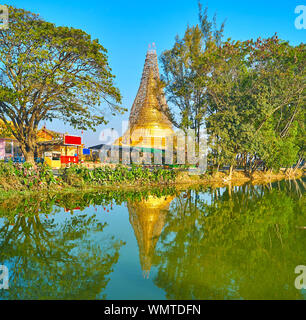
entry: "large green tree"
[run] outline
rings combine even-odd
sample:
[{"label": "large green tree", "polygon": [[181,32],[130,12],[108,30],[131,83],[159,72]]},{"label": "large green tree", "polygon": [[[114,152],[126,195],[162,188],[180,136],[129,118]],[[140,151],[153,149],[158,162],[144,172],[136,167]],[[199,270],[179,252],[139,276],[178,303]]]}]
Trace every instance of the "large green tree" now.
[{"label": "large green tree", "polygon": [[111,110],[113,114],[124,109],[118,105],[121,101],[121,94],[114,84],[114,77],[108,64],[107,51],[97,40],[93,40],[87,33],[81,30],[67,27],[57,26],[42,19],[36,14],[20,9],[9,6],[9,29],[0,31],[0,118],[12,131],[16,139],[20,142],[23,153],[28,162],[34,162],[34,154],[36,143],[36,131],[41,120],[59,119],[79,129],[87,129],[106,122],[104,108],[100,107],[102,103],[107,105]]},{"label": "large green tree", "polygon": [[249,143],[252,139],[255,131],[251,120],[254,111],[252,107],[253,103],[250,84],[252,78],[252,74],[248,68],[248,62],[246,57],[249,53],[249,49],[246,43],[227,41],[220,47],[215,47],[212,51],[209,57],[203,57],[204,61],[209,59],[214,68],[207,85],[207,99],[209,103],[209,116],[206,123],[208,132],[210,136],[210,144],[216,165],[229,164],[231,173],[236,160],[237,154],[249,151]]},{"label": "large green tree", "polygon": [[176,126],[184,130],[194,128],[199,136],[200,126],[206,126],[210,141],[210,152],[209,157],[217,167],[228,165],[231,173],[235,166],[242,166],[250,173],[262,166],[266,169],[277,170],[283,167],[289,168],[296,164],[296,168],[303,162],[305,150],[305,52],[305,44],[294,46],[278,38],[276,34],[270,38],[244,41],[223,40],[223,23],[218,29],[215,16],[211,22],[207,15],[207,7],[204,11],[199,4],[199,25],[187,27],[183,39],[177,36],[173,48],[162,53],[161,60],[164,73],[163,81],[170,108],[169,117]]},{"label": "large green tree", "polygon": [[[227,41],[213,50],[208,58],[214,67],[206,88],[207,99],[209,103],[207,125],[211,141],[211,147],[218,162],[233,166],[239,158],[244,158],[245,167],[254,170],[261,160],[267,169],[275,169],[292,166],[297,160],[302,161],[304,154],[304,145],[302,137],[304,132],[305,102],[305,45],[293,46],[275,36],[261,40],[260,38],[255,41]],[[208,57],[203,57],[204,61]]]},{"label": "large green tree", "polygon": [[172,49],[164,51],[161,56],[161,63],[164,73],[162,80],[165,86],[165,93],[172,107],[169,113],[170,120],[178,127],[183,130],[190,129],[195,129],[196,136],[199,137],[200,128],[203,124],[207,109],[206,92],[206,82],[212,70],[212,65],[205,63],[201,60],[201,56],[206,54],[212,44],[220,45],[223,34],[224,22],[218,28],[215,15],[211,21],[208,16],[208,11],[207,6],[204,11],[199,1],[199,24],[192,27],[188,26],[183,37],[176,36],[174,45]]},{"label": "large green tree", "polygon": [[255,102],[254,109],[257,113],[256,124],[256,136],[260,143],[256,151],[265,163],[267,168],[279,169],[281,166],[290,167],[297,161],[301,162],[304,156],[304,145],[301,140],[301,136],[305,136],[305,65],[306,46],[302,43],[297,46],[291,46],[288,42],[278,39],[277,34],[272,37],[267,39],[258,39],[251,43],[251,53],[249,58],[251,67],[254,71],[254,75],[252,83],[253,93]]}]

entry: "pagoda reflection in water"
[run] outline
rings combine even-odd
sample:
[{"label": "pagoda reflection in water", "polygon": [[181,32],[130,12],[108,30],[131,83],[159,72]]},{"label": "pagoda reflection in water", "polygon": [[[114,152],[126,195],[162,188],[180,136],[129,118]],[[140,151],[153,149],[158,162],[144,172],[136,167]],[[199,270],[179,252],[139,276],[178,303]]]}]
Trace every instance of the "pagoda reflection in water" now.
[{"label": "pagoda reflection in water", "polygon": [[155,196],[150,196],[146,199],[141,201],[128,201],[127,205],[129,213],[129,220],[134,230],[138,245],[140,262],[144,277],[149,277],[149,273],[152,265],[152,260],[154,256],[156,245],[163,229],[171,201],[174,199],[174,196],[163,197],[159,198]]}]

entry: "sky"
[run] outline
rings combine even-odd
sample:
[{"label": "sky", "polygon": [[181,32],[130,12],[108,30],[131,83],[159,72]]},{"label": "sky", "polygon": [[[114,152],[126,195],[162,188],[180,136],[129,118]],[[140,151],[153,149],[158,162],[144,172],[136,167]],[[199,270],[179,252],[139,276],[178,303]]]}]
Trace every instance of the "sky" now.
[{"label": "sky", "polygon": [[[0,0],[0,4],[7,4],[39,14],[44,19],[57,25],[66,26],[82,29],[91,35],[93,39],[97,39],[108,51],[109,64],[115,77],[115,84],[120,90],[123,97],[122,104],[129,111],[123,115],[115,116],[107,115],[108,124],[97,127],[96,132],[84,131],[83,140],[87,147],[106,142],[110,142],[101,140],[107,136],[101,134],[104,130],[113,128],[121,134],[122,121],[128,120],[130,110],[137,92],[139,85],[147,49],[149,43],[155,42],[158,56],[163,51],[172,47],[176,35],[183,36],[187,25],[196,25],[198,21],[198,0],[131,0],[127,1],[121,0],[20,0],[4,1]],[[208,12],[211,17],[216,12],[219,24],[225,20],[225,39],[242,40],[269,37],[276,32],[281,39],[288,40],[293,46],[305,41],[306,35],[306,29],[296,29],[294,23],[297,16],[294,11],[297,5],[306,5],[306,0],[258,0],[254,1],[246,0],[202,0],[203,7],[208,6]],[[51,123],[46,123],[47,128],[61,132],[66,132],[77,135],[81,135],[80,131],[75,130],[68,125],[56,120]]]}]

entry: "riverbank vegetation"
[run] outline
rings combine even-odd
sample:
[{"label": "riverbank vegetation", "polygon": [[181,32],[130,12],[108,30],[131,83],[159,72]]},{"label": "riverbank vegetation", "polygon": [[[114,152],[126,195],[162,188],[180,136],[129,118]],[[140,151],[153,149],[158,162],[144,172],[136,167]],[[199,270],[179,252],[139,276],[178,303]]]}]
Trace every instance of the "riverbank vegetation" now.
[{"label": "riverbank vegetation", "polygon": [[137,186],[154,184],[163,185],[168,184],[175,181],[176,172],[172,170],[160,169],[149,170],[148,168],[133,166],[130,168],[120,165],[118,165],[114,168],[107,166],[96,168],[92,170],[84,167],[80,167],[76,165],[61,170],[55,176],[51,168],[45,165],[38,165],[34,167],[30,163],[16,164],[11,162],[7,163],[0,163],[0,190],[8,191],[11,190],[37,190],[52,189],[57,190],[72,187],[82,188],[89,187],[107,186],[130,185]]},{"label": "riverbank vegetation", "polygon": [[93,170],[75,165],[61,170],[55,175],[50,167],[43,165],[38,165],[34,167],[30,163],[16,164],[11,162],[7,163],[0,162],[0,193],[8,195],[17,192],[23,192],[48,191],[61,192],[64,190],[95,189],[104,188],[104,189],[131,188],[145,188],[153,186],[172,186],[205,184],[222,186],[230,183],[240,185],[248,181],[252,181],[255,183],[276,181],[276,180],[300,178],[304,175],[302,170],[289,171],[267,172],[255,172],[251,174],[242,171],[238,172],[236,171],[230,175],[229,170],[222,172],[216,172],[212,169],[201,175],[190,174],[187,170],[160,169],[151,169],[140,166],[133,165],[130,167],[119,165],[113,168],[107,166],[95,168]]}]

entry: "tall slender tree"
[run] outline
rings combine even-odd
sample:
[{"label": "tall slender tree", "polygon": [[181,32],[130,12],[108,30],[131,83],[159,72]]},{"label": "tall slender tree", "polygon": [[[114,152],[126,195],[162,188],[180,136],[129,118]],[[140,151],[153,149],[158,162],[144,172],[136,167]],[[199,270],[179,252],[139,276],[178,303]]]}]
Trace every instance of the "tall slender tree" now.
[{"label": "tall slender tree", "polygon": [[[203,9],[199,1],[199,24],[193,27],[188,26],[182,39],[176,36],[174,45],[172,49],[164,51],[161,56],[161,63],[164,73],[162,77],[165,87],[165,92],[172,109],[169,113],[169,117],[176,126],[183,130],[190,129],[195,129],[198,138],[200,129],[203,124],[207,109],[206,92],[205,84],[211,72],[211,65],[202,62],[201,57],[210,47],[212,43],[220,45],[223,34],[224,26],[224,21],[218,28],[216,20],[216,14],[211,21],[208,16],[208,8]],[[175,114],[180,115],[175,117]]]}]

